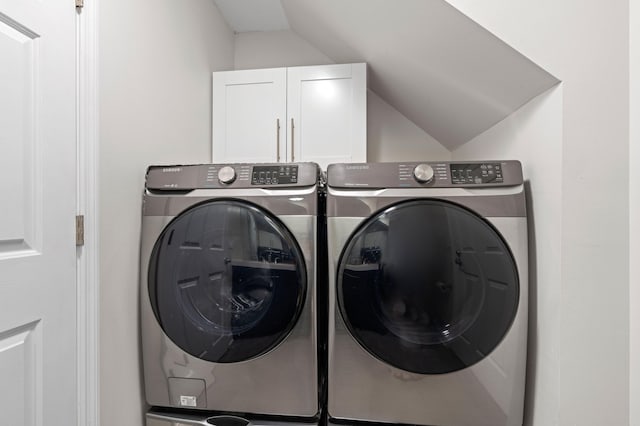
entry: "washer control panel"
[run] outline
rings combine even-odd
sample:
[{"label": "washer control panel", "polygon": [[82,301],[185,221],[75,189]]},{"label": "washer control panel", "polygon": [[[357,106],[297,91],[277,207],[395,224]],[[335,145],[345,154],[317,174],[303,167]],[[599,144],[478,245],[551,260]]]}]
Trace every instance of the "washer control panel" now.
[{"label": "washer control panel", "polygon": [[478,184],[503,183],[504,179],[502,171],[502,164],[498,162],[493,162],[491,163],[472,163],[462,164],[458,163],[450,165],[451,181],[454,184],[469,184],[473,185]]},{"label": "washer control panel", "polygon": [[187,191],[197,189],[230,188],[276,188],[305,187],[317,185],[320,170],[317,164],[313,163],[277,164],[262,164],[212,164],[190,165],[160,166],[150,166],[147,171],[146,182],[146,188],[151,190],[176,191]]},{"label": "washer control panel", "polygon": [[464,187],[470,188],[515,186],[523,183],[522,167],[520,162],[515,160],[507,161],[477,161],[455,162],[409,162],[387,163],[355,163],[330,165],[327,171],[328,186],[339,188],[441,188]]},{"label": "washer control panel", "polygon": [[258,185],[262,186],[267,185],[285,185],[296,184],[298,181],[298,165],[286,165],[274,166],[270,165],[268,166],[253,166],[251,180],[251,185]]}]

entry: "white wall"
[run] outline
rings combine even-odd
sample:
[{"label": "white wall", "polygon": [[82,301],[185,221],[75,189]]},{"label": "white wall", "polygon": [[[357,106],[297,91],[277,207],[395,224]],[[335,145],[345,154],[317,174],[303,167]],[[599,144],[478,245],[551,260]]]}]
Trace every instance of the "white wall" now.
[{"label": "white wall", "polygon": [[[557,349],[553,361],[558,367],[557,380],[540,379],[536,395],[558,395],[555,400],[541,399],[536,401],[531,424],[542,426],[565,425],[625,425],[629,424],[629,161],[629,39],[629,2],[585,2],[580,0],[515,2],[508,0],[448,0],[455,6],[518,50],[562,80],[562,144],[561,219],[561,231],[554,239],[560,239],[562,264],[559,281],[545,283],[539,279],[539,286],[559,286],[549,306],[539,309],[538,318],[549,309],[557,309]],[[542,172],[546,164],[538,162],[529,164]],[[558,416],[549,417],[556,410]],[[550,204],[546,208],[558,208]]]},{"label": "white wall", "polygon": [[139,345],[138,291],[139,251],[141,198],[145,169],[149,164],[205,162],[210,158],[211,116],[211,71],[233,68],[233,35],[210,0],[191,0],[187,3],[173,0],[141,0],[137,1],[111,0],[100,5],[100,170],[101,356],[101,408],[101,424],[105,426],[142,425],[144,408]]},{"label": "white wall", "polygon": [[251,32],[239,33],[235,35],[235,46],[234,69],[248,69],[295,66],[333,64],[333,61],[305,40],[292,31],[272,31],[270,32]]},{"label": "white wall", "polygon": [[630,426],[640,426],[640,263],[637,259],[640,259],[640,123],[638,119],[640,115],[640,0],[631,0],[630,23],[630,76],[631,94],[630,105],[630,187],[630,249],[629,253],[630,263],[630,353]]},{"label": "white wall", "polygon": [[368,141],[367,152],[367,161],[372,162],[422,160],[450,160],[451,152],[372,91],[369,89],[367,101],[367,137]]},{"label": "white wall", "polygon": [[529,281],[530,309],[525,424],[550,426],[558,424],[559,400],[559,359],[558,350],[561,346],[560,330],[558,326],[560,320],[561,278],[562,246],[561,242],[562,194],[561,188],[562,174],[562,87],[556,87],[532,100],[506,119],[453,152],[453,160],[504,159],[517,159],[522,162],[526,188],[528,208],[530,274]]},{"label": "white wall", "polygon": [[[451,153],[437,141],[417,126],[376,94],[369,89],[367,103],[367,137],[368,141],[367,152],[368,161],[374,162],[387,161],[403,161],[417,158],[445,160],[450,158]],[[276,67],[333,64],[332,60],[311,44],[292,31],[274,31],[272,32],[256,32],[240,33],[235,35],[235,50],[234,65],[235,69],[250,69]]]}]

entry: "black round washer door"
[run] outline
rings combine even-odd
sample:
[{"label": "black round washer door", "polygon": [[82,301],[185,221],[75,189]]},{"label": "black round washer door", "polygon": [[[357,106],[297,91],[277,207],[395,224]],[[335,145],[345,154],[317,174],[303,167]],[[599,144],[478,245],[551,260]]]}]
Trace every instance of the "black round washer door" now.
[{"label": "black round washer door", "polygon": [[337,293],[340,312],[351,334],[369,353],[388,364],[410,372],[425,374],[439,374],[453,372],[473,365],[488,355],[501,341],[510,327],[516,314],[519,297],[519,282],[515,262],[509,249],[500,235],[489,223],[471,211],[450,202],[430,199],[403,202],[387,208],[365,221],[350,238],[341,256],[337,278]]},{"label": "black round washer door", "polygon": [[213,200],[195,206],[177,216],[163,231],[153,249],[150,261],[148,286],[151,304],[156,317],[165,334],[180,348],[193,356],[212,362],[229,363],[247,360],[268,352],[286,337],[297,321],[303,306],[307,287],[307,276],[302,253],[290,231],[274,216],[253,204],[236,200]]}]

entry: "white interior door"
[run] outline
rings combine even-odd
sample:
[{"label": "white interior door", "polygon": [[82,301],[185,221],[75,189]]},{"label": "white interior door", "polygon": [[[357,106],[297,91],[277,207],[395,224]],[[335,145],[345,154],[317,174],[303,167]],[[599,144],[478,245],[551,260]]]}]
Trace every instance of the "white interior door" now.
[{"label": "white interior door", "polygon": [[76,250],[74,236],[76,200],[76,137],[75,10],[73,2],[66,0],[0,0],[0,320],[0,425],[35,425],[72,426],[77,424],[76,357]]},{"label": "white interior door", "polygon": [[212,162],[273,162],[286,161],[286,123],[286,68],[269,69],[217,72],[213,74],[213,137]]}]

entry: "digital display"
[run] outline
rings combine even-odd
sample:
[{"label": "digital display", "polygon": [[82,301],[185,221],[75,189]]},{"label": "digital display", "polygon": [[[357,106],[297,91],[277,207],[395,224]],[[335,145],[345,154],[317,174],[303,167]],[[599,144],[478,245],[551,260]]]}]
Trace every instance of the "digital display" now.
[{"label": "digital display", "polygon": [[476,163],[472,164],[450,164],[451,180],[453,184],[480,184],[503,183],[503,173],[501,163]]},{"label": "digital display", "polygon": [[251,182],[252,185],[274,185],[295,184],[298,180],[298,166],[285,165],[277,166],[254,166],[252,171]]}]

